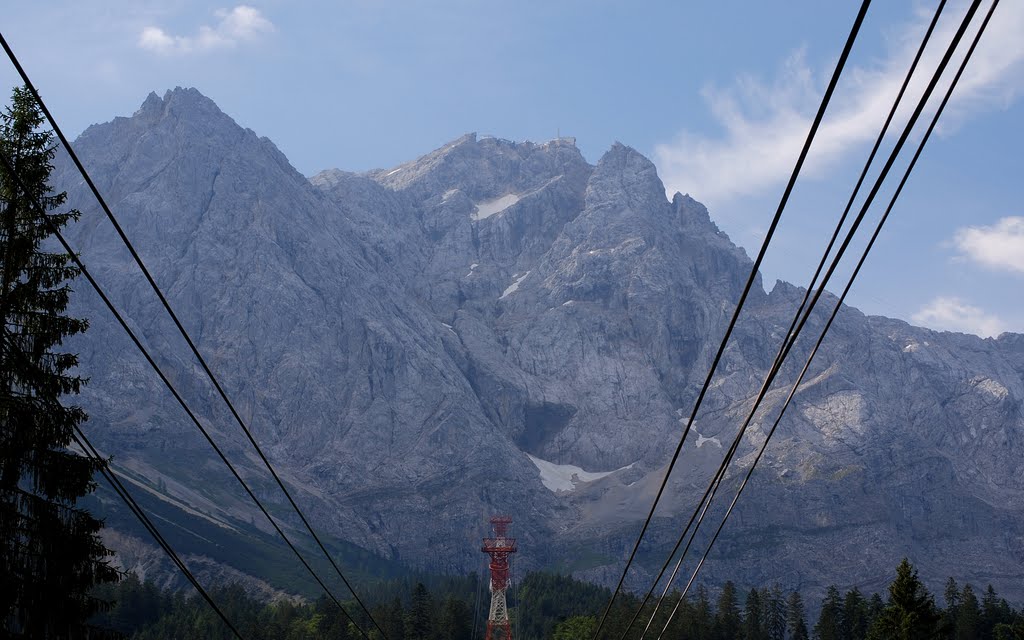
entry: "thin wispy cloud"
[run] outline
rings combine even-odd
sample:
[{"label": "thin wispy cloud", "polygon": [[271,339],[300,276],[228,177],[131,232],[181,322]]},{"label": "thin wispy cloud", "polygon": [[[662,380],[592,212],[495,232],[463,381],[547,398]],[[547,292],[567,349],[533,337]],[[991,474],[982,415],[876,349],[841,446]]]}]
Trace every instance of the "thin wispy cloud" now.
[{"label": "thin wispy cloud", "polygon": [[[739,196],[759,193],[787,179],[798,156],[828,78],[817,76],[800,51],[786,60],[776,78],[770,82],[745,74],[729,88],[706,87],[702,94],[713,116],[723,130],[719,137],[684,129],[673,141],[655,146],[655,156],[659,171],[670,193],[678,190],[714,204]],[[887,56],[873,67],[848,67],[813,144],[804,173],[820,174],[876,137],[932,16],[921,13],[891,40]],[[977,111],[1009,105],[1024,86],[1024,3],[1003,3],[997,9],[943,117],[946,129]],[[964,6],[947,9],[920,64],[919,71],[909,88],[904,104],[915,105],[963,17]],[[899,132],[912,110],[910,105],[899,114],[892,128]],[[977,30],[974,26],[965,37],[967,43]],[[950,65],[958,65],[963,55],[954,57]],[[936,96],[949,86],[940,82]]]},{"label": "thin wispy cloud", "polygon": [[972,226],[959,229],[955,234],[953,242],[963,257],[991,269],[1024,274],[1024,217],[1012,216],[1003,218],[990,226]]},{"label": "thin wispy cloud", "polygon": [[176,55],[208,52],[233,48],[239,44],[254,42],[264,35],[274,31],[274,25],[257,9],[243,4],[228,10],[223,9],[215,12],[216,24],[200,26],[197,33],[191,36],[173,35],[156,26],[145,27],[139,36],[138,45],[142,48],[163,55]]},{"label": "thin wispy cloud", "polygon": [[998,317],[955,297],[936,297],[911,317],[913,323],[936,330],[969,333],[984,337],[995,337],[1007,330],[1007,325]]}]

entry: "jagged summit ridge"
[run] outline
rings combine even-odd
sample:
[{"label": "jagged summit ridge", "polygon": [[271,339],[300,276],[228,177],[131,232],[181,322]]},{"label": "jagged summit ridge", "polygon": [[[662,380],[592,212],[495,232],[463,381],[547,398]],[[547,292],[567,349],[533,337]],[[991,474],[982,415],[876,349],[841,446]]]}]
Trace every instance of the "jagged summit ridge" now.
[{"label": "jagged summit ridge", "polygon": [[216,117],[224,115],[216,103],[193,87],[183,88],[179,86],[166,91],[161,99],[155,91],[149,94],[135,115],[149,116],[162,114],[172,109],[177,110],[189,110],[202,116],[216,115]]},{"label": "jagged summit ridge", "polygon": [[[593,166],[570,143],[518,143],[470,134],[397,168],[359,174],[333,170],[302,178],[272,144],[238,125],[195,90],[180,89],[148,97],[136,115],[89,128],[75,145],[152,271],[285,477],[324,531],[398,559],[428,545],[440,568],[475,566],[471,535],[486,512],[510,512],[522,526],[523,563],[545,564],[580,556],[591,560],[578,574],[608,580],[636,531],[750,270],[750,258],[715,226],[705,207],[686,194],[667,199],[654,165],[635,150],[617,143]],[[823,586],[840,573],[871,587],[903,554],[913,557],[925,575],[953,574],[977,581],[1010,576],[1000,590],[1012,595],[1024,572],[1021,541],[1024,465],[1015,453],[1024,439],[1024,350],[1014,334],[991,340],[933,332],[845,308],[721,542],[730,552],[709,565],[708,578]],[[231,484],[99,305],[84,294],[75,303],[93,327],[75,346],[92,381],[82,399],[99,443],[138,474],[163,480],[173,497],[225,523],[248,522],[254,510],[228,488]],[[653,529],[652,545],[664,544],[705,483],[769,366],[800,291],[781,282],[768,295],[757,282]],[[95,210],[86,206],[73,241],[209,424],[240,454],[245,447],[209,386],[202,382],[119,244]],[[57,166],[74,203],[89,200],[69,166]],[[759,415],[751,429],[756,443],[768,417]],[[744,443],[739,459],[749,465],[752,444]],[[577,468],[577,482],[554,482]]]}]

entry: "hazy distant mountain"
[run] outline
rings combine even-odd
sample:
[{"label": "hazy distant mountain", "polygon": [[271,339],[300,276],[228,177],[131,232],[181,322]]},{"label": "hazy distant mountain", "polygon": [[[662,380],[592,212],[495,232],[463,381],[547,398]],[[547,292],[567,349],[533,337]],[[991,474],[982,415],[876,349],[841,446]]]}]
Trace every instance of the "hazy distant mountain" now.
[{"label": "hazy distant mountain", "polygon": [[[714,225],[702,204],[679,193],[669,202],[651,161],[618,143],[591,167],[568,138],[536,145],[468,135],[399,168],[355,174],[332,169],[304,179],[270,141],[240,127],[196,90],[175,89],[161,98],[152,93],[135,115],[88,128],[75,145],[136,245],[242,412],[320,529],[387,558],[436,570],[468,570],[480,566],[479,537],[487,513],[511,513],[520,542],[519,567],[552,566],[605,582],[616,575],[636,534],[749,271],[751,260]],[[773,581],[812,590],[847,576],[864,589],[879,589],[900,557],[910,555],[925,575],[994,583],[1006,596],[1024,598],[1024,412],[1024,337],[1007,333],[995,340],[931,331],[845,308],[705,570],[709,580]],[[75,344],[91,382],[82,400],[92,417],[87,427],[120,467],[162,503],[242,537],[268,529],[82,282],[76,310],[92,319],[92,330]],[[747,411],[803,291],[780,281],[767,293],[757,285],[699,418],[641,561],[641,572],[659,563]],[[86,260],[198,410],[273,504],[282,503],[105,221],[68,165],[60,163],[58,180],[85,214],[71,236]],[[276,581],[266,570],[197,546],[206,563]],[[784,395],[779,389],[751,428],[757,445]],[[782,378],[791,381],[811,339],[800,343]],[[754,443],[740,449],[741,465],[750,464]]]}]

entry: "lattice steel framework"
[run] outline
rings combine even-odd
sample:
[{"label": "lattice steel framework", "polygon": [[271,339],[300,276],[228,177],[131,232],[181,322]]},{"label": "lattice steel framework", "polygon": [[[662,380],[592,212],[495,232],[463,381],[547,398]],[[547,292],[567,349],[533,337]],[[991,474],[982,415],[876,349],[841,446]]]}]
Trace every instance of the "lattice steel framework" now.
[{"label": "lattice steel framework", "polygon": [[517,552],[516,539],[508,536],[508,530],[513,518],[507,516],[494,516],[489,519],[495,537],[484,538],[481,550],[490,555],[490,583],[491,601],[486,632],[486,640],[512,640],[511,623],[508,613],[506,595],[509,584],[509,555]]}]

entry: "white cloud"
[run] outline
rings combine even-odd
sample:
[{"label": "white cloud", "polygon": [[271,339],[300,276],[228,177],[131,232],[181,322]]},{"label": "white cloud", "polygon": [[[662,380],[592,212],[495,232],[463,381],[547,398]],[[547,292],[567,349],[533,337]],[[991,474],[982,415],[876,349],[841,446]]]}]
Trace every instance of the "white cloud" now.
[{"label": "white cloud", "polygon": [[214,26],[202,25],[195,36],[184,36],[170,35],[160,27],[149,26],[142,30],[137,44],[142,48],[164,55],[198,53],[231,48],[241,43],[255,41],[262,35],[274,31],[274,25],[257,9],[243,4],[228,10],[217,10],[214,15],[218,20]]},{"label": "white cloud", "polygon": [[[783,182],[790,175],[822,95],[827,77],[818,81],[799,51],[787,60],[774,83],[743,75],[728,89],[706,87],[702,94],[713,116],[723,128],[723,136],[715,137],[684,130],[673,141],[655,146],[656,163],[670,193],[677,190],[690,193],[707,202],[721,202],[737,196],[756,193]],[[876,137],[932,16],[921,13],[893,39],[883,60],[872,68],[848,66],[812,145],[804,173],[819,173]],[[1024,3],[1001,3],[993,17],[943,117],[948,126],[978,110],[1009,104],[1024,85]],[[903,104],[917,102],[961,20],[964,6],[947,11],[937,26]],[[913,108],[901,109],[890,130],[900,131]],[[977,30],[972,26],[964,37],[967,43]],[[940,82],[936,89],[937,96],[949,86]],[[958,65],[963,56],[954,56],[949,66]]]},{"label": "white cloud", "polygon": [[954,243],[964,256],[989,268],[1024,273],[1024,217],[1012,216],[1001,219],[993,226],[967,227],[959,229],[954,236]]},{"label": "white cloud", "polygon": [[911,317],[913,323],[937,330],[970,333],[985,337],[995,337],[1007,330],[1006,325],[1001,319],[975,306],[968,304],[956,297],[936,297]]}]

